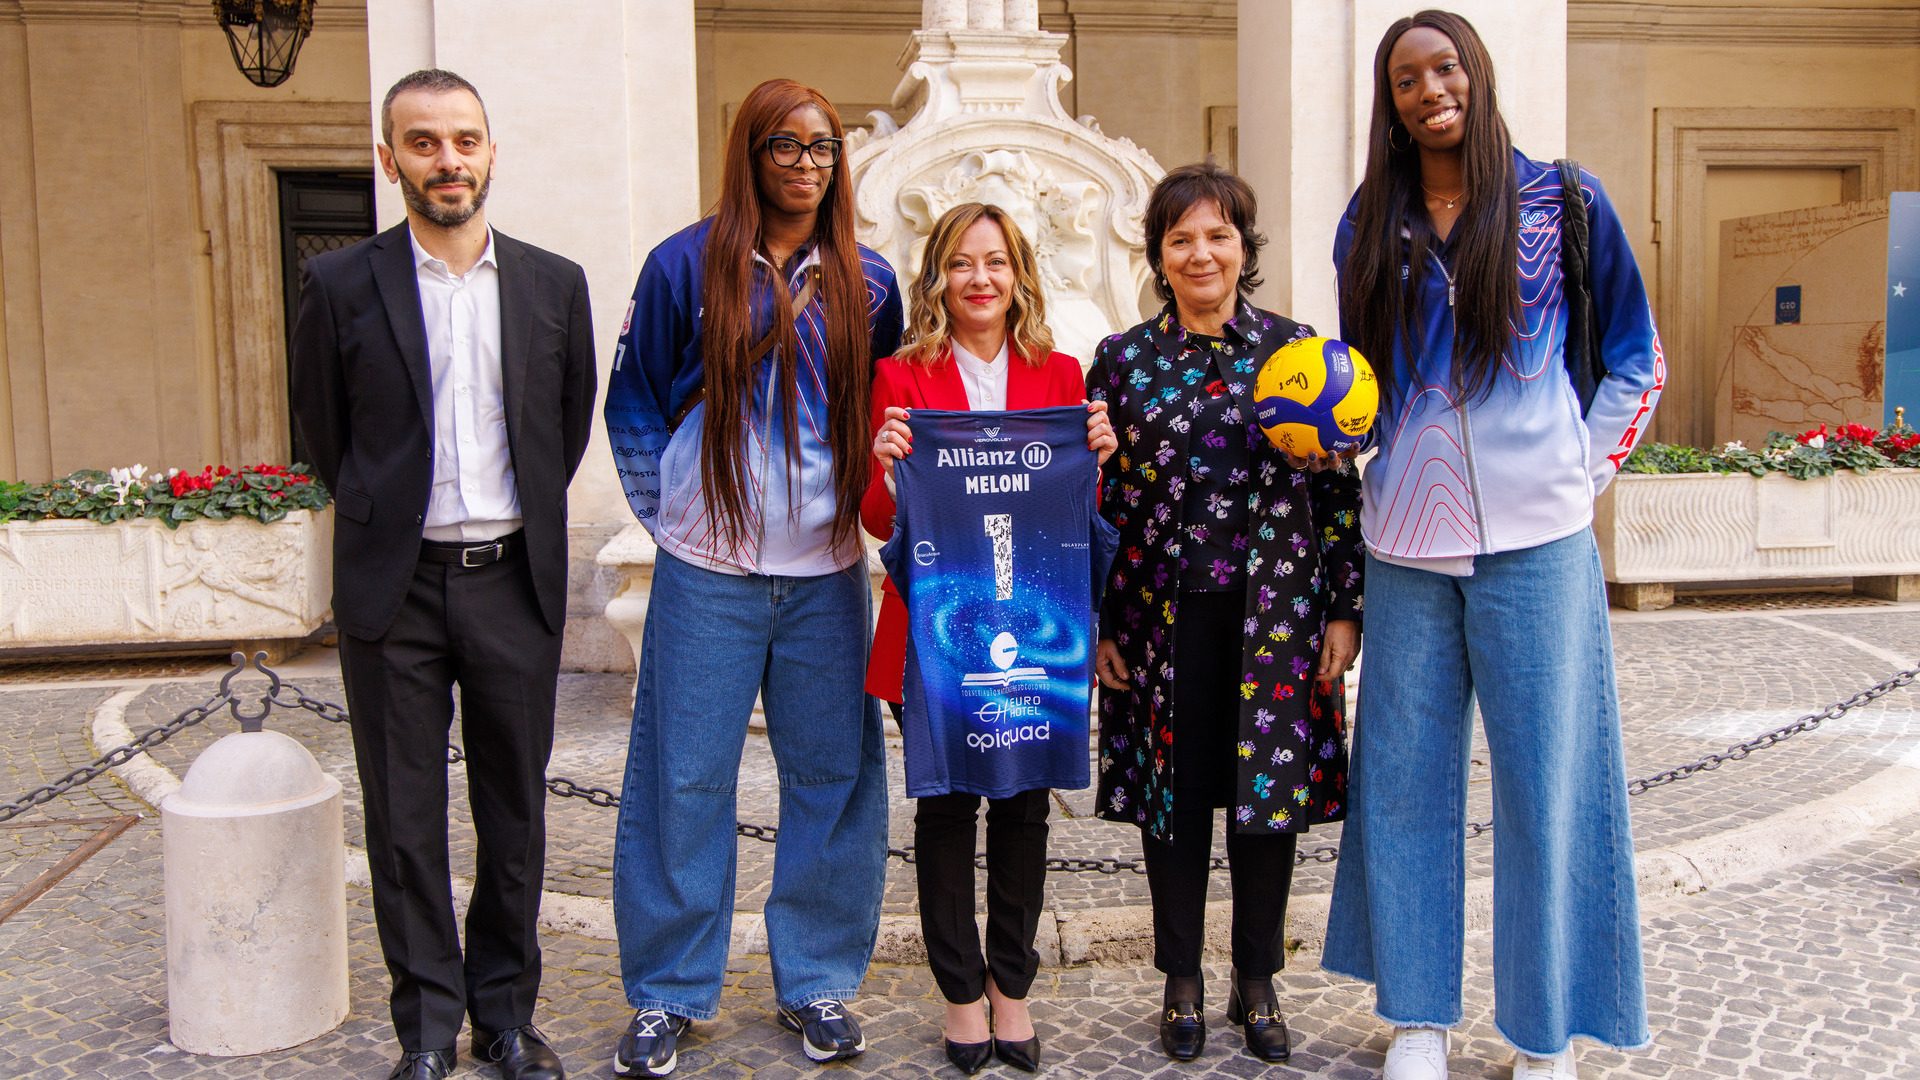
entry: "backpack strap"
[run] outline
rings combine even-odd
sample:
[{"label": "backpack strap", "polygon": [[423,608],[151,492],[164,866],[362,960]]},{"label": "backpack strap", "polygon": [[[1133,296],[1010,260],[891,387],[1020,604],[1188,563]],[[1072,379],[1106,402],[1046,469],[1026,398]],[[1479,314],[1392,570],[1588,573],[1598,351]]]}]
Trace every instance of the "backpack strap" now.
[{"label": "backpack strap", "polygon": [[1569,378],[1579,400],[1583,418],[1590,408],[1598,386],[1608,373],[1600,349],[1600,336],[1593,304],[1589,217],[1583,195],[1578,161],[1563,158],[1555,161],[1561,182],[1563,209],[1560,238],[1564,296],[1568,311],[1568,324],[1563,352]]},{"label": "backpack strap", "polygon": [[[796,315],[807,308],[814,294],[819,274],[819,266],[809,267],[800,290],[792,296],[790,308]],[[668,423],[669,436],[679,428],[693,409],[703,401],[706,395],[704,380],[686,398]],[[776,324],[770,326],[767,333],[751,347],[748,354],[756,360],[765,355],[772,349],[780,327]]]}]

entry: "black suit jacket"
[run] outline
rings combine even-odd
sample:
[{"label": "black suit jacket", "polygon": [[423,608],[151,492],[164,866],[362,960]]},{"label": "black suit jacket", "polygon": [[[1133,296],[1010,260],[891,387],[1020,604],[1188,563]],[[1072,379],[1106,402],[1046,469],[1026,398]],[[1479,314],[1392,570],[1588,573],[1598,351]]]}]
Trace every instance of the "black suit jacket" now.
[{"label": "black suit jacket", "polygon": [[[404,223],[354,246],[313,257],[306,265],[291,347],[292,410],[316,470],[335,497],[335,621],[344,632],[367,640],[383,637],[399,609],[418,560],[432,479],[433,419],[427,341],[408,226]],[[508,438],[525,532],[527,569],[548,629],[559,633],[566,615],[567,487],[583,455],[590,429],[597,379],[586,277],[578,264],[493,231],[499,278],[502,364]]]}]

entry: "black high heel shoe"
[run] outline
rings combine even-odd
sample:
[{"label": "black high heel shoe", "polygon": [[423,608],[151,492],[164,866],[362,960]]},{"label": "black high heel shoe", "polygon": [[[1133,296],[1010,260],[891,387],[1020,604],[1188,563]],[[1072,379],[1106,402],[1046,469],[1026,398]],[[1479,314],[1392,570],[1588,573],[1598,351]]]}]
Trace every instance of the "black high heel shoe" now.
[{"label": "black high heel shoe", "polygon": [[1248,1052],[1266,1062],[1281,1062],[1290,1058],[1290,1036],[1285,1022],[1278,1009],[1277,998],[1270,979],[1240,980],[1235,972],[1232,977],[1226,1015],[1230,1023],[1237,1026],[1244,1025],[1243,1033]]},{"label": "black high heel shoe", "polygon": [[1169,977],[1163,999],[1162,1010],[1159,1022],[1159,1035],[1163,1048],[1170,1058],[1179,1061],[1189,1061],[1198,1057],[1204,1047],[1206,1028],[1199,1000],[1201,996],[1198,980],[1179,980]]},{"label": "black high heel shoe", "polygon": [[[998,1037],[997,1031],[992,1041],[993,1054],[1002,1062],[1025,1072],[1034,1073],[1039,1071],[1040,1045],[1037,1030],[1024,1040],[1005,1040]],[[994,995],[1004,996],[990,977],[988,988],[990,998]],[[993,1009],[993,1018],[996,1028],[999,1017],[999,1008]],[[1004,998],[1009,1001],[1021,999]]]},{"label": "black high heel shoe", "polygon": [[949,1062],[966,1074],[971,1075],[978,1073],[990,1062],[996,1049],[997,1040],[990,1040],[974,1043],[959,1043],[947,1038],[944,1042],[945,1053]]},{"label": "black high heel shoe", "polygon": [[1003,1040],[996,1037],[992,1041],[993,1054],[1002,1062],[1025,1072],[1034,1073],[1039,1072],[1040,1042],[1036,1031],[1035,1035],[1021,1041]]},{"label": "black high heel shoe", "polygon": [[943,1029],[944,1050],[948,1061],[965,1074],[970,1076],[979,1072],[991,1061],[995,1047],[995,1041],[991,1038],[979,1042],[963,1043],[947,1038]]}]

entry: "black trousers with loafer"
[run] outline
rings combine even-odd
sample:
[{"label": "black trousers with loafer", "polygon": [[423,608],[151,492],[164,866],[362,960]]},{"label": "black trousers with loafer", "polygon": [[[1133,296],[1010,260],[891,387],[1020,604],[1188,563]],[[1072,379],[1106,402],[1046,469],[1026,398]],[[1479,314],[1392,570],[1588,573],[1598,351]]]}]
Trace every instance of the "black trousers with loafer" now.
[{"label": "black trousers with loafer", "polygon": [[[1169,724],[1174,728],[1172,844],[1142,833],[1155,936],[1154,967],[1170,976],[1191,977],[1201,974],[1206,902],[1216,817],[1231,801],[1237,765],[1241,636],[1245,595],[1238,591],[1182,592],[1174,630],[1176,667]],[[1283,933],[1297,840],[1296,833],[1242,834],[1229,825],[1226,841],[1232,900],[1231,958],[1242,979],[1268,978],[1281,969],[1284,960]]]},{"label": "black trousers with loafer", "polygon": [[982,997],[989,973],[999,991],[1011,999],[1024,999],[1037,973],[1038,957],[1033,944],[1043,903],[1050,790],[1042,788],[987,801],[985,846],[987,869],[985,951],[983,955],[976,915],[974,856],[980,795],[948,794],[917,799],[914,836],[920,915],[929,962],[942,995],[953,1004],[967,1004]]},{"label": "black trousers with loafer", "polygon": [[[429,543],[416,566],[398,615],[384,636],[371,640],[340,634],[340,652],[363,802],[377,931],[392,979],[391,1010],[397,1039],[406,1051],[452,1049],[466,1015],[480,1028],[495,1033],[531,1023],[541,970],[536,924],[544,866],[545,773],[552,747],[561,637],[545,625],[517,536],[496,551]],[[469,800],[476,838],[473,896],[465,920],[465,954],[454,916],[448,849],[448,744],[457,686]]]}]

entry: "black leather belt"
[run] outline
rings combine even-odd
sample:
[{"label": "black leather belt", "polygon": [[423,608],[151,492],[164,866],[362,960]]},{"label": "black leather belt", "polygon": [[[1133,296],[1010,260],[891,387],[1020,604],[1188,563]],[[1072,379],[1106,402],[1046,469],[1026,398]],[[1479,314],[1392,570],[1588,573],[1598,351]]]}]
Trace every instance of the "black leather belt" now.
[{"label": "black leather belt", "polygon": [[464,541],[454,542],[424,540],[419,558],[426,562],[458,565],[467,568],[474,568],[502,561],[517,553],[522,543],[523,531],[517,531],[494,540],[479,542]]}]

